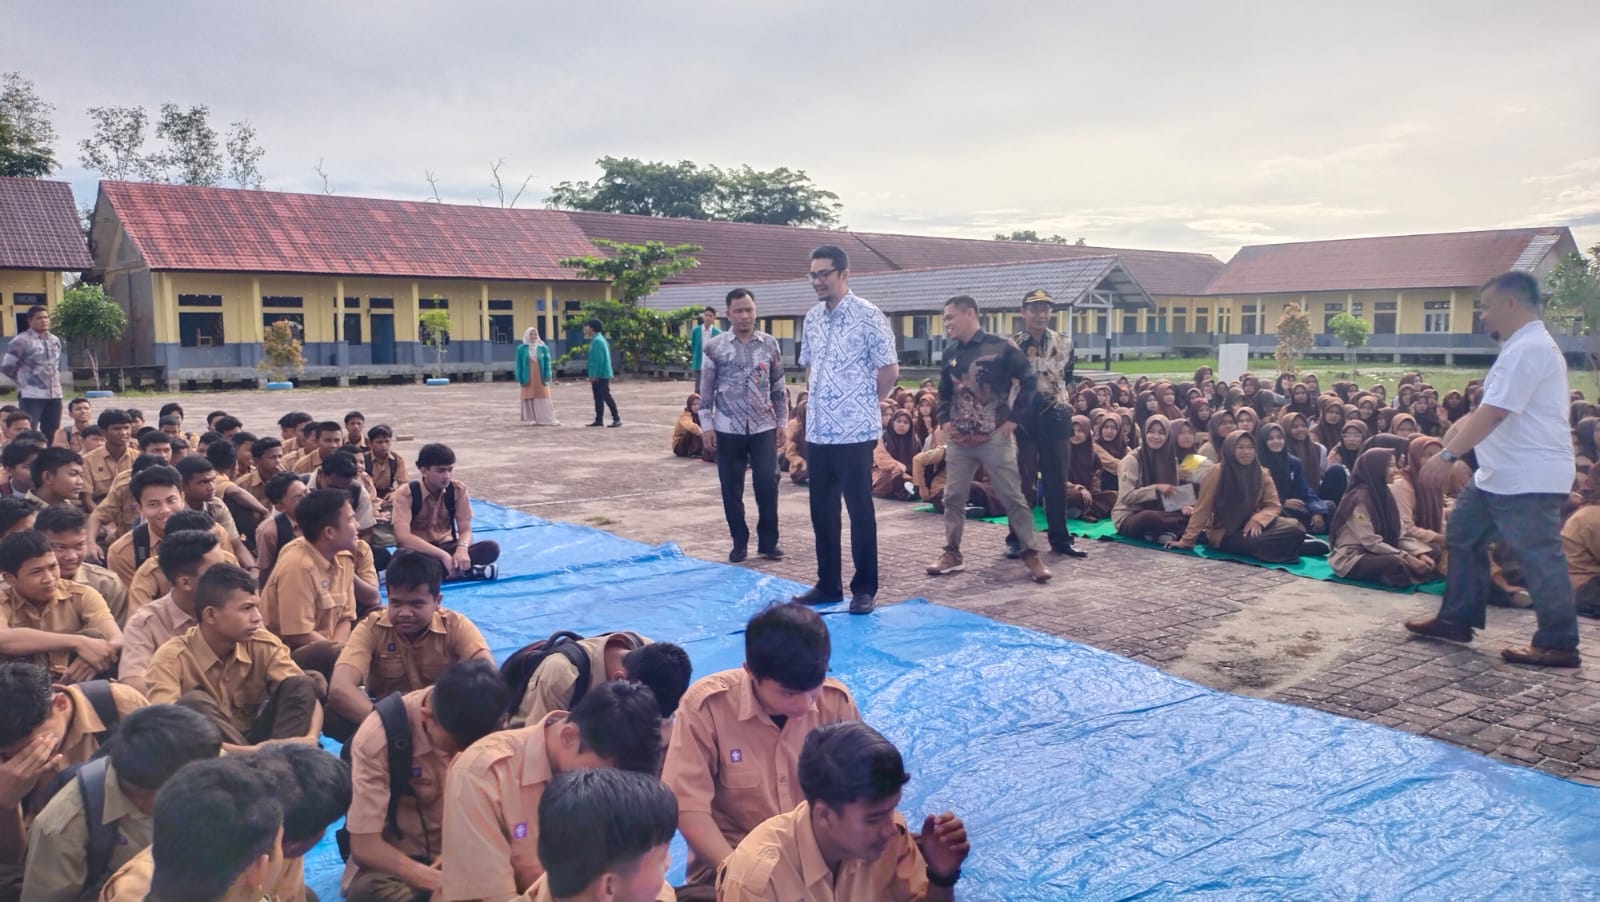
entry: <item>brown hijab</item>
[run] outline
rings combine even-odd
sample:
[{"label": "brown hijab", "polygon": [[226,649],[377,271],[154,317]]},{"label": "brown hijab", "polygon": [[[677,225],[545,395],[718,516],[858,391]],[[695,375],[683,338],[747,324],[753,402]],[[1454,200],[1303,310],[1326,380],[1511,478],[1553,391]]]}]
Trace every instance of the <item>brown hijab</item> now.
[{"label": "brown hijab", "polygon": [[1257,513],[1264,475],[1264,471],[1258,460],[1246,465],[1239,464],[1236,459],[1236,448],[1242,443],[1256,444],[1254,436],[1242,429],[1228,436],[1223,445],[1218,466],[1220,480],[1213,508],[1213,517],[1228,535],[1240,533],[1248,521]]},{"label": "brown hijab", "polygon": [[1140,470],[1140,485],[1145,486],[1159,484],[1178,485],[1178,467],[1171,421],[1162,414],[1153,414],[1147,420],[1145,426],[1146,438],[1152,427],[1159,427],[1167,438],[1160,449],[1150,449],[1147,439],[1136,452]]},{"label": "brown hijab", "polygon": [[1419,434],[1410,440],[1406,461],[1405,476],[1413,487],[1415,498],[1413,521],[1417,527],[1435,532],[1444,532],[1444,495],[1440,490],[1426,484],[1420,477],[1423,464],[1423,454],[1430,446],[1442,449],[1442,441],[1438,438]]},{"label": "brown hijab", "polygon": [[[1336,397],[1327,397],[1321,400],[1318,418],[1314,428],[1314,433],[1320,443],[1331,452],[1338,446],[1345,422],[1343,402]],[[1336,424],[1330,424],[1325,421],[1326,412],[1331,408],[1337,408],[1340,413],[1340,422]]]},{"label": "brown hijab", "polygon": [[1096,455],[1093,453],[1094,429],[1089,417],[1082,415],[1076,415],[1071,419],[1075,430],[1080,427],[1089,438],[1081,445],[1073,445],[1070,453],[1067,477],[1069,483],[1092,489],[1097,486],[1095,479],[1099,467]]},{"label": "brown hijab", "polygon": [[1314,490],[1320,484],[1322,476],[1322,461],[1312,434],[1309,430],[1305,439],[1296,441],[1291,434],[1296,421],[1307,422],[1306,417],[1299,412],[1289,411],[1279,416],[1278,423],[1283,429],[1288,453],[1300,459],[1308,485]]},{"label": "brown hijab", "polygon": [[1364,512],[1370,519],[1375,530],[1386,544],[1398,547],[1401,538],[1400,517],[1397,505],[1388,485],[1388,471],[1394,459],[1394,452],[1386,448],[1371,448],[1361,453],[1353,468],[1349,486],[1339,505],[1330,528],[1330,536],[1336,537],[1340,531],[1357,512]]}]

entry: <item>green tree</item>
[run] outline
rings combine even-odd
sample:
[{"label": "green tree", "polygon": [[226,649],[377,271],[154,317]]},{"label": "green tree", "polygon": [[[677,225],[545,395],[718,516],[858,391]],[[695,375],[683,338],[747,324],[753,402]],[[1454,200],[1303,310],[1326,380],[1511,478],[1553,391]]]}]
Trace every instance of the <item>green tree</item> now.
[{"label": "green tree", "polygon": [[[1033,243],[1041,243],[1061,245],[1069,244],[1068,239],[1059,234],[1054,234],[1048,237],[1043,237],[1035,230],[1015,230],[1008,235],[1003,233],[995,233],[994,240]],[[1085,242],[1083,238],[1079,238],[1074,242],[1070,242],[1076,246],[1084,246]]]},{"label": "green tree", "polygon": [[163,103],[155,120],[154,135],[164,146],[146,149],[147,132],[152,118],[143,107],[95,107],[88,109],[93,134],[79,143],[81,165],[109,180],[132,180],[210,186],[219,184],[225,175],[243,188],[261,188],[260,162],[265,155],[248,120],[231,123],[224,145],[219,143],[219,135],[210,122],[210,108],[201,104],[185,109],[174,103]]},{"label": "green tree", "polygon": [[152,165],[143,152],[149,116],[142,107],[114,107],[92,107],[87,111],[91,121],[92,135],[79,141],[80,162],[85,168],[99,173],[103,178],[114,181],[137,180],[149,180]]},{"label": "green tree", "polygon": [[448,309],[433,309],[421,312],[419,320],[423,341],[434,349],[436,366],[433,374],[435,378],[444,378],[444,356],[451,328],[451,319]]},{"label": "green tree", "polygon": [[1570,323],[1582,334],[1594,334],[1600,331],[1600,243],[1589,249],[1588,258],[1581,252],[1571,254],[1559,261],[1546,279],[1550,296],[1546,307],[1552,318]]},{"label": "green tree", "polygon": [[260,165],[265,153],[257,140],[255,130],[246,119],[230,124],[226,145],[228,164],[227,176],[240,188],[258,190],[263,187],[264,181],[260,171]]},{"label": "green tree", "polygon": [[836,194],[815,186],[805,172],[782,167],[766,172],[747,166],[725,171],[715,166],[701,166],[689,160],[672,163],[606,156],[596,161],[603,174],[593,181],[563,181],[554,186],[545,203],[558,208],[655,216],[805,226],[835,226],[840,205]]},{"label": "green tree", "polygon": [[[560,265],[577,271],[584,278],[607,282],[611,285],[614,301],[589,301],[582,307],[585,317],[598,317],[606,326],[606,333],[612,346],[623,354],[624,364],[631,372],[640,372],[647,363],[676,364],[687,362],[689,352],[688,339],[680,334],[681,327],[695,316],[693,307],[666,313],[640,306],[638,302],[653,293],[664,280],[699,264],[692,254],[702,249],[695,245],[669,246],[659,241],[635,245],[595,238],[592,243],[609,253],[605,256],[588,256],[562,259]],[[577,357],[587,352],[587,344],[570,350],[568,357]]]},{"label": "green tree", "polygon": [[780,225],[825,227],[836,225],[841,207],[837,195],[813,185],[805,172],[782,167],[763,172],[746,165],[734,170],[722,171],[710,168],[719,175],[720,185],[711,206],[712,218],[729,221]]},{"label": "green tree", "polygon": [[1370,327],[1365,320],[1347,313],[1338,313],[1328,323],[1329,331],[1333,334],[1349,349],[1354,349],[1364,346],[1370,333]]},{"label": "green tree", "polygon": [[301,372],[304,368],[303,347],[294,321],[280,318],[267,327],[262,341],[263,359],[259,366],[268,373],[272,381],[281,382],[286,381],[289,375]]},{"label": "green tree", "polygon": [[9,72],[0,77],[0,176],[39,178],[50,174],[56,167],[54,144],[57,136],[50,118],[55,106],[42,100],[35,91],[33,83],[18,72]]},{"label": "green tree", "polygon": [[101,285],[80,282],[67,290],[52,314],[51,329],[65,341],[69,348],[78,347],[87,358],[97,391],[102,386],[98,362],[108,343],[122,338],[127,322],[124,311],[116,301],[105,293]]},{"label": "green tree", "polygon": [[161,181],[187,185],[215,186],[220,180],[223,172],[223,159],[216,130],[209,124],[209,109],[204,105],[193,106],[186,110],[174,103],[162,103],[155,130],[156,137],[166,142],[166,147],[153,158],[162,171]]},{"label": "green tree", "polygon": [[1300,363],[1306,353],[1314,346],[1315,340],[1309,317],[1298,304],[1288,304],[1277,324],[1278,343],[1275,354],[1276,363],[1280,372],[1298,374]]}]

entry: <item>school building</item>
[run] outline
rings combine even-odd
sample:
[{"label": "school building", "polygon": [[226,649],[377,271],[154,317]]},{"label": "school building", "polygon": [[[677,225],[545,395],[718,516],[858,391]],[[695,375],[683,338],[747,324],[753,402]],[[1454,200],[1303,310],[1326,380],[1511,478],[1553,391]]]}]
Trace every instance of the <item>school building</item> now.
[{"label": "school building", "polygon": [[[71,190],[67,183],[14,177],[0,177],[0,354],[13,336],[27,329],[26,310],[35,305],[54,306],[62,297],[65,272],[84,272],[94,267],[85,244]],[[0,376],[0,383],[12,384]]]}]

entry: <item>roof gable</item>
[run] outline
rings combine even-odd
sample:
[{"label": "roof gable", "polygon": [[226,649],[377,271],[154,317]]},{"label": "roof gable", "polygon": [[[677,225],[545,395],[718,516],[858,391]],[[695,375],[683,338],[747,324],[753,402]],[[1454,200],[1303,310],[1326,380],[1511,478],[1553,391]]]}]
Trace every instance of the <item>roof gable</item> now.
[{"label": "roof gable", "polygon": [[91,269],[94,264],[88,252],[70,186],[64,182],[39,180],[16,177],[0,177],[0,268],[78,271]]}]

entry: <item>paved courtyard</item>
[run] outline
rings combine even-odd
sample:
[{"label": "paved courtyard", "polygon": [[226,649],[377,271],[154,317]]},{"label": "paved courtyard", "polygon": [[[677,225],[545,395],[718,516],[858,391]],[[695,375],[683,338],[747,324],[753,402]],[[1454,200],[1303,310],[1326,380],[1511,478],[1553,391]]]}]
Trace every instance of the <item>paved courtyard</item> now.
[{"label": "paved courtyard", "polygon": [[[946,577],[926,577],[923,568],[942,547],[941,521],[902,502],[877,502],[883,603],[919,597],[1096,646],[1217,689],[1307,706],[1445,740],[1512,762],[1600,785],[1600,622],[1582,621],[1587,664],[1579,670],[1542,670],[1505,665],[1497,655],[1502,643],[1526,640],[1533,628],[1532,612],[1491,608],[1488,630],[1470,647],[1410,638],[1399,621],[1435,609],[1437,598],[1380,592],[1301,579],[1274,571],[1109,543],[1079,542],[1091,555],[1084,561],[1049,560],[1057,578],[1045,587],[1029,583],[1019,562],[1003,559],[1004,527],[969,522],[964,543],[969,571]],[[590,525],[645,543],[675,542],[694,557],[725,561],[729,549],[714,466],[670,456],[670,430],[690,388],[687,383],[621,382],[613,386],[625,426],[619,429],[580,429],[593,415],[588,386],[579,380],[554,387],[562,428],[530,428],[517,424],[517,387],[509,383],[371,387],[178,396],[195,425],[215,407],[240,416],[257,432],[276,435],[276,417],[292,408],[335,419],[352,409],[395,427],[406,459],[426,440],[443,440],[456,448],[459,474],[473,493],[545,518]],[[784,479],[779,497],[786,560],[776,564],[754,557],[744,565],[809,584],[815,566],[804,490]],[[165,396],[126,400],[152,417]]]}]

